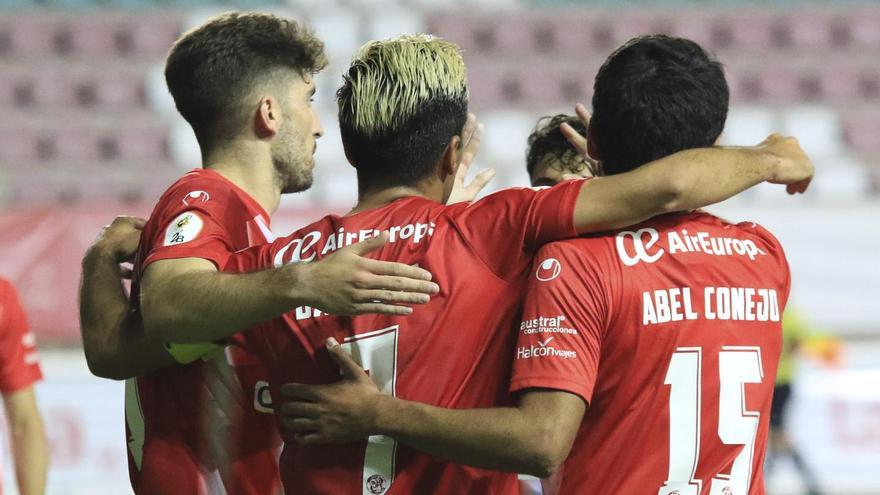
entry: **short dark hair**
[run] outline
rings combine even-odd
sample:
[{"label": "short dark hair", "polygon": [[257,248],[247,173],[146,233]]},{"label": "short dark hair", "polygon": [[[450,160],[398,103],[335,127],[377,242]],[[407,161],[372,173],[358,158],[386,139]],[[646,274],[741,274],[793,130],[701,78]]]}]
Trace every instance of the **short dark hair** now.
[{"label": "short dark hair", "polygon": [[166,61],[165,73],[166,83],[180,113],[192,127],[203,146],[216,140],[230,137],[246,123],[248,107],[245,99],[255,85],[276,77],[284,70],[293,70],[305,75],[320,72],[327,64],[323,43],[308,29],[292,20],[281,18],[270,14],[230,12],[215,17],[181,36],[172,47]]},{"label": "short dark hair", "polygon": [[636,37],[613,52],[600,69],[595,80],[592,104],[591,135],[600,154],[604,173],[610,175],[628,171],[649,162],[686,149],[712,146],[723,131],[728,109],[729,92],[722,65],[697,44],[690,40],[659,35]]},{"label": "short dark hair", "polygon": [[544,162],[548,156],[552,157],[567,170],[575,171],[581,169],[585,163],[560,130],[561,124],[567,123],[582,135],[587,135],[587,129],[579,117],[565,114],[558,114],[553,116],[545,116],[539,119],[533,131],[528,138],[527,143],[526,161],[528,175],[532,174],[538,165]]},{"label": "short dark hair", "polygon": [[343,78],[343,84],[337,93],[340,131],[346,155],[357,171],[359,188],[362,192],[392,186],[411,186],[429,176],[454,136],[460,133],[467,116],[468,95],[464,63],[457,45],[429,35],[404,35],[396,38],[369,42],[361,48]]}]

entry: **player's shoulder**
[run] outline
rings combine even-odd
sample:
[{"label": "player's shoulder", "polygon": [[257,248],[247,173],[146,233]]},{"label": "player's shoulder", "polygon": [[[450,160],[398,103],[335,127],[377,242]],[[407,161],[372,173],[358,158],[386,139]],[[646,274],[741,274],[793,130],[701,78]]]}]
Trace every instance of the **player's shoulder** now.
[{"label": "player's shoulder", "polygon": [[195,169],[185,174],[172,184],[164,193],[157,206],[168,208],[205,207],[211,204],[225,203],[237,197],[234,184],[216,172],[206,169]]},{"label": "player's shoulder", "polygon": [[586,265],[608,260],[613,256],[614,250],[613,240],[615,234],[610,231],[573,238],[554,241],[543,245],[538,251],[536,257],[538,261],[551,258]]},{"label": "player's shoulder", "polygon": [[721,217],[704,212],[697,212],[704,221],[713,222],[720,229],[730,234],[737,234],[741,237],[747,237],[754,241],[764,248],[781,251],[781,244],[777,237],[773,234],[768,229],[754,221],[742,221],[736,222],[725,219]]}]

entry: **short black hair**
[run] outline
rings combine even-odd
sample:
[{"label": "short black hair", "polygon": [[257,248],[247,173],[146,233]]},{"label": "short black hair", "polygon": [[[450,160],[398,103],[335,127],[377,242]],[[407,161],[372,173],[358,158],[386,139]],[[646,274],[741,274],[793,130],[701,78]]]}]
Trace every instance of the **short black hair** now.
[{"label": "short black hair", "polygon": [[634,38],[613,52],[600,69],[595,80],[592,104],[591,135],[600,153],[604,174],[611,175],[628,171],[649,162],[686,149],[712,146],[724,129],[729,103],[729,90],[721,64],[693,41],[661,35],[650,35]]},{"label": "short black hair", "polygon": [[548,155],[554,157],[565,169],[579,170],[584,164],[583,160],[561,132],[560,127],[562,123],[567,123],[582,135],[586,136],[587,128],[577,115],[558,114],[551,116],[545,116],[539,119],[534,129],[528,138],[526,157],[527,171],[530,176],[537,166],[544,162]]},{"label": "short black hair", "polygon": [[165,75],[167,85],[178,110],[191,126],[203,146],[228,137],[245,125],[246,110],[244,99],[257,83],[274,77],[282,70],[294,70],[305,76],[320,72],[327,64],[323,43],[308,29],[294,21],[263,13],[230,12],[215,17],[181,36],[172,47],[166,60]]}]

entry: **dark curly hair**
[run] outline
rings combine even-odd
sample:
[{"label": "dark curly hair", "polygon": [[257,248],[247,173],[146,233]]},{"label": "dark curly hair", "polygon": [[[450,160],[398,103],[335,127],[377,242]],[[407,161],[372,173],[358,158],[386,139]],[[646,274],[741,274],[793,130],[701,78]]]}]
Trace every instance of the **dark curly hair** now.
[{"label": "dark curly hair", "polygon": [[304,76],[317,73],[327,65],[323,42],[316,38],[312,31],[295,21],[261,13],[228,12],[215,17],[181,36],[172,47],[166,61],[165,73],[166,83],[180,113],[192,127],[200,143],[209,146],[217,140],[231,137],[246,124],[252,102],[246,100],[257,84],[288,81],[286,71],[294,70]]},{"label": "dark curly hair", "polygon": [[527,145],[526,161],[528,174],[531,175],[539,164],[543,163],[549,155],[556,159],[554,163],[559,163],[565,170],[578,171],[587,165],[574,149],[560,130],[561,123],[569,123],[579,134],[586,135],[587,129],[581,120],[576,116],[564,114],[559,114],[552,116],[546,116],[539,119],[533,131],[528,138]]}]

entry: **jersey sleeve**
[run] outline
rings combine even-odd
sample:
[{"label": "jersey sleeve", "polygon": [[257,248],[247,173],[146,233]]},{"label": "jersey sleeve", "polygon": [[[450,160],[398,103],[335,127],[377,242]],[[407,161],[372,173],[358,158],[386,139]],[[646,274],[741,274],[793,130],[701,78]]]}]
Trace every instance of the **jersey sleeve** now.
[{"label": "jersey sleeve", "polygon": [[520,326],[510,387],[511,393],[530,388],[546,388],[566,391],[579,395],[587,404],[591,400],[598,371],[600,352],[608,321],[610,303],[600,270],[588,250],[602,248],[601,241],[592,244],[583,239],[548,244],[538,252],[528,284],[522,320]]},{"label": "jersey sleeve", "polygon": [[509,280],[528,267],[537,249],[545,243],[577,236],[573,222],[575,205],[584,180],[562,182],[555,187],[542,189],[515,188],[499,191],[469,205],[456,217],[456,225],[475,253],[497,276]]},{"label": "jersey sleeve", "polygon": [[[203,180],[190,182],[185,190],[172,191],[165,196],[153,215],[160,215],[160,224],[152,239],[141,239],[151,243],[152,248],[142,264],[142,270],[155,261],[168,259],[197,258],[205,259],[215,264],[219,270],[225,265],[233,249],[228,230],[225,226],[231,224],[224,218],[237,208],[242,207],[234,193],[216,181]],[[199,196],[194,196],[192,189],[198,189]]]},{"label": "jersey sleeve", "polygon": [[284,237],[271,243],[247,248],[231,254],[228,258],[225,264],[221,267],[221,271],[232,273],[246,273],[265,269],[280,266],[282,262],[275,263],[275,257],[276,253],[283,254],[282,250],[288,243]]},{"label": "jersey sleeve", "polygon": [[5,394],[12,393],[30,386],[42,379],[42,375],[38,359],[35,336],[30,330],[25,313],[17,293],[12,285],[4,282],[0,288],[0,393]]}]

